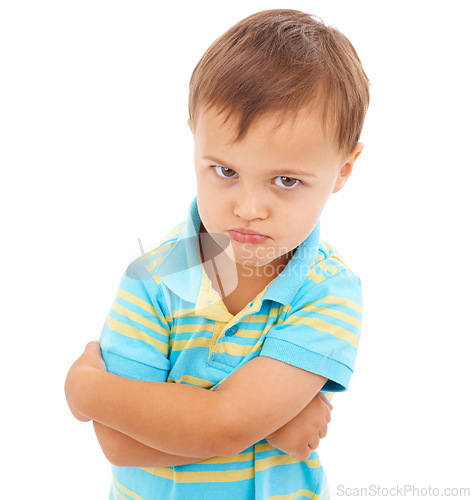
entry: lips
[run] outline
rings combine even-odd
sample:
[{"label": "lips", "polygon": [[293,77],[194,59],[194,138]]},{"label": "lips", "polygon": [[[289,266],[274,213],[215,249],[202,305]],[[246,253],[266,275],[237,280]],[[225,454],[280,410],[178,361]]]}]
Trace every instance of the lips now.
[{"label": "lips", "polygon": [[233,228],[233,229],[229,231],[236,231],[236,232],[245,234],[261,236],[267,237],[267,236],[260,233],[258,233],[249,229],[243,228]]},{"label": "lips", "polygon": [[266,240],[270,237],[242,228],[238,228],[236,229],[228,230],[229,236],[234,240],[238,242],[255,244],[264,242]]}]

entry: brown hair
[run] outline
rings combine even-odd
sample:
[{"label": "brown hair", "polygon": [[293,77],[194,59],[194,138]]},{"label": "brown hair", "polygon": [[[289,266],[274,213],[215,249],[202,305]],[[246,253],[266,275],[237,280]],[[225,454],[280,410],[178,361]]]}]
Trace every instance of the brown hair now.
[{"label": "brown hair", "polygon": [[326,26],[321,20],[299,10],[273,9],[252,14],[236,24],[214,41],[204,54],[192,73],[189,86],[189,114],[192,127],[196,128],[198,113],[201,108],[216,108],[221,112],[228,110],[224,124],[233,112],[238,116],[238,133],[234,142],[243,139],[252,122],[268,112],[277,111],[283,117],[287,114],[296,115],[299,110],[309,105],[319,106],[324,128],[328,125],[332,127],[340,152],[348,154],[359,140],[369,102],[369,81],[355,50],[347,38],[335,28]]}]

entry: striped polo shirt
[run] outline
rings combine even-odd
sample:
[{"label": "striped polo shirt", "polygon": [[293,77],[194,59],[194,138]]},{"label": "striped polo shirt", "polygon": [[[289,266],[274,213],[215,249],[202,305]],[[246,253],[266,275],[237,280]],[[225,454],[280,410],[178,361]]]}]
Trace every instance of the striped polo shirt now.
[{"label": "striped polo shirt", "polygon": [[[359,342],[362,317],[362,296],[360,279],[345,263],[338,251],[320,238],[320,222],[299,246],[285,268],[243,309],[235,316],[229,312],[208,277],[201,262],[198,239],[201,221],[195,196],[191,203],[186,221],[176,226],[149,252],[130,262],[123,275],[100,337],[103,357],[109,372],[132,379],[189,384],[213,390],[240,366],[261,354],[328,378],[322,390],[330,400],[334,392],[347,390],[353,370]],[[233,456],[217,456],[191,464],[168,467],[112,467],[113,477],[110,499],[123,500],[221,499],[260,500],[329,499],[328,483],[316,449],[307,460],[299,460],[272,446],[264,439]]]}]

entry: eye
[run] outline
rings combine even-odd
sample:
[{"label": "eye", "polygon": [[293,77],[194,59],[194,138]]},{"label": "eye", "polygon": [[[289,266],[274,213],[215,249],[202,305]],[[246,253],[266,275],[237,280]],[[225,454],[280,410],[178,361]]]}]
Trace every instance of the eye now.
[{"label": "eye", "polygon": [[[279,176],[275,178],[278,179],[282,179],[283,184],[276,184],[279,186],[284,188],[293,189],[298,187],[301,183],[302,182],[296,179],[284,176]],[[286,185],[285,183],[285,179],[287,183]]]},{"label": "eye", "polygon": [[232,173],[236,174],[237,173],[233,170],[229,168],[218,166],[214,166],[210,167],[213,168],[216,173],[217,176],[223,178],[231,178],[235,176],[233,175],[225,175],[228,174]]},{"label": "eye", "polygon": [[[211,169],[214,171],[216,176],[221,179],[227,179],[236,178],[237,174],[234,170],[229,168],[216,165],[211,165]],[[274,179],[282,179],[282,184],[274,183],[278,186],[286,190],[293,190],[298,188],[302,183],[300,180],[284,176],[278,176]]]}]

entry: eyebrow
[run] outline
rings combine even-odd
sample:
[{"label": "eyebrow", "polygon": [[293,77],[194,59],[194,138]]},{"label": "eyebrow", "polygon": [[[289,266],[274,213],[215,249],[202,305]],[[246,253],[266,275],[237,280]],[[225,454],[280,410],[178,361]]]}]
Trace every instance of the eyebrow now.
[{"label": "eyebrow", "polygon": [[[287,176],[290,175],[298,176],[317,177],[315,173],[294,169],[288,167],[288,168],[281,170],[272,171],[272,174],[283,174]],[[226,167],[236,171],[239,169],[225,161],[220,160],[213,156],[204,156],[203,159],[211,161],[216,163],[220,166],[224,165]]]}]

